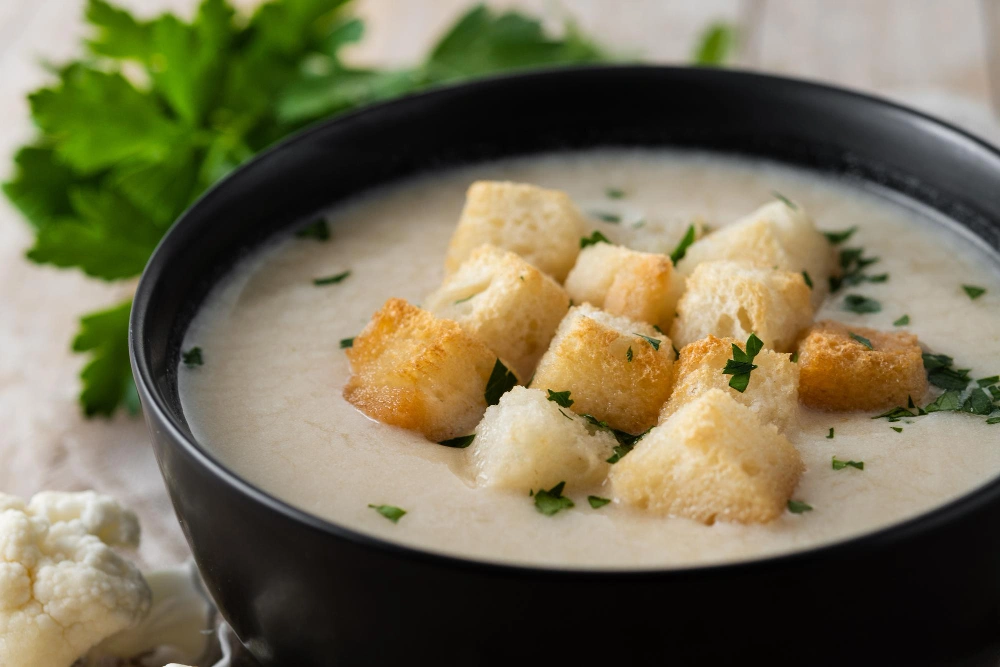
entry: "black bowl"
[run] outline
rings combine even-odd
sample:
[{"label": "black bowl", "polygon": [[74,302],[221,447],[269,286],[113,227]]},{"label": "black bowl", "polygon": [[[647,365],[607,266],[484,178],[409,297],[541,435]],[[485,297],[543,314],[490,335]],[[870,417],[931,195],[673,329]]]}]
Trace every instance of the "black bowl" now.
[{"label": "black bowl", "polygon": [[240,257],[267,238],[366,188],[439,167],[519,154],[610,145],[691,147],[767,158],[869,182],[939,210],[964,225],[994,248],[1000,247],[1000,153],[979,141],[934,119],[880,100],[815,84],[731,71],[624,66],[541,72],[474,82],[372,107],[319,125],[279,145],[237,171],[187,212],[158,247],[138,288],[130,324],[133,367],[158,461],[178,517],[211,593],[242,641],[263,665],[293,666],[377,664],[504,665],[554,660],[581,664],[638,659],[685,664],[709,664],[761,658],[774,665],[884,662],[997,664],[1000,653],[1000,482],[996,481],[921,517],[849,541],[790,555],[731,565],[631,572],[565,571],[490,564],[429,554],[353,532],[289,506],[242,480],[193,439],[178,400],[176,370],[183,332],[212,284]]}]

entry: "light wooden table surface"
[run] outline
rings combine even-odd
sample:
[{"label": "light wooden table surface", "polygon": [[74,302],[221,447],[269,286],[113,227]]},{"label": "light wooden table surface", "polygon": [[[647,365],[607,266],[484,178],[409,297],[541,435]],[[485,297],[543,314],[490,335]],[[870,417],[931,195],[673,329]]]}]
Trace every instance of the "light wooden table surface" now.
[{"label": "light wooden table surface", "polygon": [[[1000,35],[1000,0],[561,0],[509,0],[489,5],[527,9],[557,28],[569,13],[583,30],[617,51],[654,62],[685,63],[698,36],[709,22],[722,19],[740,25],[743,37],[738,66],[825,81],[888,96],[927,108],[1000,142],[995,119],[997,91],[990,88],[990,69],[1000,75],[1000,52],[988,48],[991,23]],[[46,488],[73,490],[93,488],[119,496],[138,510],[146,530],[140,560],[155,567],[184,560],[187,550],[168,504],[140,420],[82,420],[76,407],[77,376],[82,360],[67,350],[79,314],[124,299],[132,286],[87,280],[76,272],[34,266],[21,259],[31,240],[29,231],[5,200],[0,203],[0,490],[25,496]],[[80,20],[83,0],[0,0],[0,179],[10,175],[9,154],[33,135],[23,94],[45,81],[40,59],[58,62],[72,56],[84,31]],[[412,63],[469,3],[465,0],[361,0],[357,11],[368,20],[368,37],[350,55],[358,62],[377,64]],[[120,3],[148,15],[169,7],[189,14],[195,0],[128,0]]]}]

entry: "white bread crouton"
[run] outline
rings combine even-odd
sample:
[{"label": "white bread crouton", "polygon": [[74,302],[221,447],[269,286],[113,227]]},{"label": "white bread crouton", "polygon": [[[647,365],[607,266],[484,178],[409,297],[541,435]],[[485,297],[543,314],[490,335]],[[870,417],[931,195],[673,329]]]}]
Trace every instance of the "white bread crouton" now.
[{"label": "white bread crouton", "polygon": [[353,372],[343,391],[344,398],[368,416],[382,422],[421,432],[430,440],[439,441],[471,433],[486,409],[485,388],[498,357],[485,343],[467,333],[456,322],[440,319],[400,299],[390,299],[355,339],[352,347],[345,350]]},{"label": "white bread crouton", "polygon": [[760,267],[775,268],[796,273],[808,272],[813,285],[811,296],[814,309],[819,307],[828,292],[828,279],[837,270],[836,255],[834,248],[801,206],[795,203],[795,209],[783,202],[777,201],[761,207],[749,215],[706,236],[690,246],[677,268],[682,275],[690,275],[698,264],[709,261],[727,260],[746,261]]},{"label": "white bread crouton", "polygon": [[765,268],[757,268],[745,263],[724,261],[713,261],[699,264],[687,281],[687,288],[677,305],[677,316],[671,331],[671,337],[676,345],[683,346],[709,335],[734,338],[745,341],[750,333],[755,333],[763,342],[765,347],[781,352],[793,351],[799,332],[811,324],[813,313],[809,290],[801,274]]},{"label": "white bread crouton", "polygon": [[711,389],[720,389],[738,402],[750,408],[762,423],[772,423],[785,434],[797,426],[799,406],[798,401],[799,366],[791,361],[791,355],[762,349],[752,362],[759,367],[752,371],[747,389],[741,393],[727,385],[732,376],[721,373],[727,361],[733,357],[732,344],[745,351],[745,342],[730,338],[718,338],[712,335],[681,348],[679,358],[674,365],[674,390],[660,413],[659,420],[660,424],[686,405]]},{"label": "white bread crouton", "polygon": [[783,512],[804,468],[797,450],[772,424],[762,424],[751,410],[720,390],[711,389],[683,407],[639,441],[634,450],[613,466],[610,477],[615,498],[621,502],[657,513],[684,517],[710,524],[717,520],[756,523],[769,522]]},{"label": "white bread crouton", "polygon": [[549,400],[544,390],[515,387],[501,397],[499,404],[488,408],[476,431],[475,439],[467,451],[475,473],[477,485],[523,490],[549,488],[564,480],[570,488],[598,484],[605,478],[610,465],[606,462],[618,442],[608,430],[594,428],[583,418]]},{"label": "white bread crouton", "polygon": [[508,182],[479,181],[472,184],[468,190],[465,205],[447,252],[445,266],[447,272],[454,272],[475,248],[487,243],[516,253],[561,283],[573,266],[580,248],[580,240],[586,233],[585,219],[566,193],[542,188],[533,185]]},{"label": "white bread crouton", "polygon": [[[929,387],[917,336],[904,332],[884,332],[863,327],[849,327],[835,321],[821,321],[812,326],[799,345],[800,395],[802,402],[809,407],[833,411],[878,410],[907,405],[909,396],[919,402]],[[851,333],[869,340],[873,349],[851,337]]]},{"label": "white bread crouton", "polygon": [[441,287],[426,299],[423,307],[437,316],[458,322],[466,331],[482,340],[500,357],[509,362],[517,377],[530,378],[561,320],[568,310],[570,297],[559,284],[515,254],[489,245],[484,245],[474,251],[460,267],[445,279]]},{"label": "white bread crouton", "polygon": [[[633,434],[640,434],[656,423],[659,410],[670,395],[674,354],[670,339],[648,324],[609,314],[585,303],[571,309],[561,323],[548,350],[541,359],[531,386],[543,390],[570,391],[574,402],[571,409],[580,414],[589,414],[617,429]],[[641,336],[647,336],[656,343],[652,343]]]},{"label": "white bread crouton", "polygon": [[588,303],[614,315],[618,315],[668,328],[673,317],[676,300],[671,299],[671,284],[673,268],[670,258],[665,255],[635,251],[624,247],[605,243],[597,243],[582,250],[565,283],[566,290],[575,303]]}]

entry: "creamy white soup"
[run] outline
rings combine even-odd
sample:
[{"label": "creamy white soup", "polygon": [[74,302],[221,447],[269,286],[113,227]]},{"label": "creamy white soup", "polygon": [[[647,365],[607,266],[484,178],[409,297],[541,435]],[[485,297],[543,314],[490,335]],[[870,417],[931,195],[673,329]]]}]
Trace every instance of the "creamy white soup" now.
[{"label": "creamy white soup", "polygon": [[[179,396],[196,439],[237,474],[272,495],[317,516],[358,531],[425,550],[485,560],[556,567],[616,569],[681,566],[739,561],[835,542],[910,518],[982,485],[1000,472],[1000,424],[988,424],[985,416],[945,411],[892,422],[863,413],[827,413],[800,407],[799,428],[787,433],[806,466],[793,498],[813,508],[803,513],[786,512],[767,524],[705,523],[651,514],[615,503],[592,510],[586,496],[612,497],[609,486],[565,489],[576,507],[547,517],[526,493],[475,487],[465,451],[441,446],[416,433],[370,420],[341,397],[351,370],[338,341],[356,336],[386,299],[397,296],[417,305],[442,282],[444,256],[471,181],[486,179],[518,181],[566,191],[608,239],[638,249],[670,253],[695,218],[719,228],[774,199],[775,190],[803,205],[823,231],[859,227],[848,243],[881,260],[871,273],[888,274],[886,282],[860,284],[849,290],[881,302],[881,312],[861,314],[842,310],[843,292],[830,296],[815,317],[889,331],[905,329],[917,335],[925,349],[951,356],[976,379],[1000,373],[1000,266],[995,255],[955,224],[856,185],[800,172],[767,162],[658,151],[602,150],[502,161],[428,175],[369,192],[329,212],[330,240],[287,235],[242,262],[210,295],[186,335],[184,349],[201,348],[203,365],[179,367]],[[408,512],[395,524],[369,507],[373,504],[400,507]],[[832,457],[864,463],[864,469],[831,467]],[[350,271],[346,279],[317,286],[314,279]],[[986,289],[973,300],[962,285]],[[940,390],[932,388],[922,402],[928,403]],[[893,326],[906,314],[909,324]]]}]

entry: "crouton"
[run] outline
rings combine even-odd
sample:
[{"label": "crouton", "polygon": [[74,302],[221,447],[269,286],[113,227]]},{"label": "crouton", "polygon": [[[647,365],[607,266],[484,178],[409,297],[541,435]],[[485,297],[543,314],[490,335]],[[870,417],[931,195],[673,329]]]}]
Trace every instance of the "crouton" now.
[{"label": "crouton", "polygon": [[570,297],[559,284],[515,254],[489,245],[484,245],[474,251],[459,268],[445,279],[441,287],[426,299],[424,307],[437,316],[458,322],[466,331],[482,340],[500,357],[509,362],[518,377],[530,378],[538,361],[547,348],[561,320],[568,310]]},{"label": "crouton", "polygon": [[430,440],[439,441],[468,434],[479,421],[486,408],[485,389],[497,359],[496,355],[485,343],[466,332],[456,322],[440,319],[400,299],[390,299],[355,339],[352,347],[346,351],[353,373],[343,391],[344,398],[368,416],[382,422],[421,432]]},{"label": "crouton", "polygon": [[571,309],[561,323],[548,350],[541,359],[531,386],[543,390],[570,391],[574,402],[571,409],[580,414],[589,414],[617,429],[633,434],[640,434],[656,423],[658,412],[670,394],[672,379],[673,350],[670,339],[647,324],[619,316],[613,316],[585,303]]},{"label": "crouton", "polygon": [[660,413],[659,420],[660,424],[683,407],[711,389],[718,389],[728,394],[738,402],[750,408],[762,423],[772,423],[784,434],[794,429],[798,421],[798,400],[799,366],[791,361],[791,356],[763,348],[752,361],[758,367],[751,373],[748,387],[741,393],[728,386],[731,376],[723,374],[727,361],[733,357],[732,344],[745,351],[745,342],[730,338],[718,338],[712,335],[681,348],[679,358],[674,367],[674,390]]},{"label": "crouton", "polygon": [[621,502],[660,514],[685,517],[708,524],[717,520],[764,524],[783,512],[804,468],[797,450],[772,424],[762,424],[751,410],[721,390],[711,389],[682,407],[638,442],[634,450],[613,466],[610,476],[614,496]]},{"label": "crouton", "polygon": [[[905,332],[884,332],[863,327],[849,327],[835,321],[821,321],[813,325],[799,345],[800,399],[806,406],[830,411],[878,410],[907,405],[909,396],[918,403],[928,390],[927,378],[917,337]],[[872,350],[863,342],[851,337],[852,333],[870,342]]]},{"label": "crouton", "polygon": [[780,200],[761,207],[749,215],[708,235],[691,246],[677,268],[682,275],[690,275],[698,264],[708,261],[729,260],[746,261],[760,267],[775,268],[796,273],[807,272],[813,285],[811,298],[814,309],[819,307],[828,292],[828,279],[837,270],[836,255],[833,247],[801,206],[795,203],[795,209]]},{"label": "crouton", "polygon": [[677,305],[677,315],[670,333],[675,344],[683,346],[709,335],[746,340],[750,333],[756,333],[766,347],[781,352],[793,351],[799,332],[811,323],[813,315],[809,289],[800,273],[754,267],[742,262],[714,261],[699,264],[687,281],[687,288]]},{"label": "crouton", "polygon": [[574,263],[580,248],[580,240],[586,233],[585,219],[566,193],[530,185],[507,182],[478,181],[472,184],[467,193],[466,202],[447,252],[445,267],[447,272],[455,272],[464,260],[480,245],[488,243],[519,254],[530,263],[560,282],[564,280]]},{"label": "crouton", "polygon": [[673,270],[671,259],[665,255],[641,252],[605,243],[598,243],[582,250],[565,283],[566,290],[576,303],[588,303],[614,315],[619,315],[667,328],[672,320],[676,301],[672,302],[670,286]]},{"label": "crouton", "polygon": [[501,397],[499,404],[488,408],[476,431],[475,439],[467,451],[475,473],[477,485],[523,490],[549,488],[564,480],[569,487],[589,486],[602,482],[610,466],[606,460],[611,456],[617,441],[609,431],[592,427],[585,419],[549,400],[546,391],[516,387]]}]

